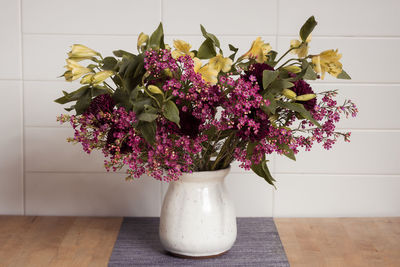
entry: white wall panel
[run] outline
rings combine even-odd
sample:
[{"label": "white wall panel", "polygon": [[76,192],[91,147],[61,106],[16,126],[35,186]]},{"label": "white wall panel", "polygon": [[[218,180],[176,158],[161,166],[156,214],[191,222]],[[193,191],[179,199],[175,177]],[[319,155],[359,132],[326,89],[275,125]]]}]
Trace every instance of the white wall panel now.
[{"label": "white wall panel", "polygon": [[288,174],[284,175],[277,175],[277,191],[275,192],[274,211],[274,216],[281,217],[337,217],[390,216],[398,216],[400,212],[400,176],[344,175],[339,176],[335,175],[293,174]]},{"label": "white wall panel", "polygon": [[0,94],[7,97],[0,106],[1,137],[0,140],[0,214],[23,214],[23,174],[22,133],[22,82],[11,82],[0,81]]},{"label": "white wall panel", "polygon": [[163,1],[163,21],[165,25],[165,32],[168,34],[201,34],[200,23],[205,27],[207,31],[217,34],[252,35],[262,35],[275,34],[277,26],[277,0],[249,0],[245,1],[235,0],[221,0],[217,1],[207,0],[200,1],[191,0],[187,1],[173,0]]},{"label": "white wall panel", "polygon": [[87,216],[158,216],[160,211],[160,182],[152,178],[144,176],[131,182],[126,182],[123,174],[75,173],[27,173],[26,178],[26,184],[27,190],[26,199],[27,203],[26,210],[27,215],[76,215]]},{"label": "white wall panel", "polygon": [[19,1],[11,0],[1,0],[0,17],[0,34],[1,38],[0,47],[0,56],[2,64],[0,64],[0,79],[21,79],[21,58],[20,47],[21,43],[20,24],[20,8]]},{"label": "white wall panel", "polygon": [[87,0],[83,1],[75,0],[66,1],[60,0],[34,0],[36,1],[23,0],[23,6],[22,10],[23,18],[23,29],[24,33],[57,33],[102,34],[138,34],[143,31],[153,31],[157,26],[161,19],[160,14],[160,4],[159,0],[134,1],[126,0],[109,1],[105,0]]},{"label": "white wall panel", "polygon": [[279,31],[278,33],[282,35],[290,35],[297,34],[301,26],[309,16],[314,15],[319,23],[314,33],[316,35],[356,36],[400,36],[400,30],[398,26],[400,24],[400,18],[397,13],[400,8],[400,2],[395,0],[384,0],[380,1],[368,0],[353,0],[349,1],[345,0],[328,1],[314,0],[293,1],[289,0],[279,0]]},{"label": "white wall panel", "polygon": [[353,131],[350,144],[341,140],[329,151],[323,149],[321,145],[315,144],[314,148],[309,152],[302,151],[296,156],[297,160],[293,161],[284,156],[276,156],[276,173],[313,173],[336,174],[400,174],[400,131],[388,132],[381,131],[377,132],[371,131]]}]

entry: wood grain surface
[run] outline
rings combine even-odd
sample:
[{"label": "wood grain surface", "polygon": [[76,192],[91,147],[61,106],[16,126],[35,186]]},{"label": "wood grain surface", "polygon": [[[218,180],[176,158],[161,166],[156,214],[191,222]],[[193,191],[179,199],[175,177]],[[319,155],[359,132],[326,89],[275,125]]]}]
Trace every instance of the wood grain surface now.
[{"label": "wood grain surface", "polygon": [[[291,266],[391,266],[396,267],[400,266],[400,218],[275,218],[275,222]],[[0,216],[0,266],[107,266],[108,261],[123,218],[76,217]]]}]

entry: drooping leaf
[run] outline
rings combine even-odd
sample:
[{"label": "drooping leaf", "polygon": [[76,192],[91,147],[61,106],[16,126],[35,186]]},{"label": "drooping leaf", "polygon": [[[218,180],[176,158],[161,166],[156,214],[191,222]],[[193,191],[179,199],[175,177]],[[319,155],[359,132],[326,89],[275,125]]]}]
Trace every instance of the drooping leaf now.
[{"label": "drooping leaf", "polygon": [[304,24],[301,28],[299,33],[301,38],[303,42],[305,42],[307,38],[311,33],[317,24],[316,20],[315,20],[314,16],[311,16]]},{"label": "drooping leaf", "polygon": [[163,111],[163,115],[169,120],[175,123],[179,126],[180,126],[179,122],[180,124],[179,110],[176,105],[173,101],[169,100],[164,104]]},{"label": "drooping leaf", "polygon": [[318,127],[321,127],[321,125],[314,119],[309,111],[305,109],[303,105],[299,103],[287,102],[278,101],[277,103],[280,107],[288,109],[294,111],[298,113],[304,118],[310,121],[315,125]]},{"label": "drooping leaf", "polygon": [[351,78],[343,69],[342,72],[335,78],[342,79],[351,79]]},{"label": "drooping leaf", "polygon": [[216,52],[215,48],[214,43],[210,38],[207,38],[202,44],[199,49],[197,55],[198,58],[201,59],[209,59],[215,56],[216,56]]},{"label": "drooping leaf", "polygon": [[265,160],[265,155],[263,159],[259,164],[252,164],[251,168],[253,171],[255,173],[269,183],[269,184],[274,185],[275,180],[270,173],[270,172],[267,166],[267,160]]},{"label": "drooping leaf", "polygon": [[263,73],[263,88],[265,89],[278,77],[279,73],[279,71],[264,70]]}]

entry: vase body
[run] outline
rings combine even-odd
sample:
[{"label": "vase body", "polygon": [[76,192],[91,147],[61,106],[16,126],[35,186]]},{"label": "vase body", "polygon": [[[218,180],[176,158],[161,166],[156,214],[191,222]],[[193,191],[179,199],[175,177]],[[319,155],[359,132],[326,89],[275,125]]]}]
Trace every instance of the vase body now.
[{"label": "vase body", "polygon": [[230,168],[221,170],[189,173],[185,173],[176,181],[170,182],[168,189],[163,202],[160,219],[159,233],[161,242],[166,250],[176,255],[192,257],[206,257],[219,255],[229,250],[233,245],[236,239],[237,231],[236,219],[234,206],[229,196],[224,183],[226,175],[229,173]]}]

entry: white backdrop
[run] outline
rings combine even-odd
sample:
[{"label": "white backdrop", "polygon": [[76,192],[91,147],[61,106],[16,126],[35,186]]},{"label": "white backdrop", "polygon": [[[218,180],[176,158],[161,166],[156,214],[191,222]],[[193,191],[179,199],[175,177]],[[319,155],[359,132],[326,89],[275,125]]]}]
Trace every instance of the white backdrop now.
[{"label": "white backdrop", "polygon": [[276,190],[252,173],[243,171],[235,166],[226,181],[234,199],[239,216],[400,216],[400,113],[398,105],[400,97],[399,51],[400,43],[400,2],[395,0],[368,1],[364,0],[309,1],[269,0],[204,0],[198,1],[162,0],[116,0],[112,1],[100,0],[0,0],[0,90],[1,94],[0,107],[0,214],[63,215],[158,216],[163,194],[168,186],[148,177],[129,183],[125,182],[123,173],[106,173],[102,166],[103,160],[99,154],[88,156],[82,152],[80,147],[67,144],[64,139],[72,134],[72,130],[55,122],[55,117],[64,111],[62,107],[52,102],[63,89],[76,88],[77,84],[70,84],[56,78],[64,71],[65,58],[71,44],[82,43],[107,55],[117,48],[135,52],[137,35],[142,31],[150,34],[162,20],[169,43],[175,38],[185,39],[197,47],[201,41],[199,23],[203,24],[209,32],[216,34],[227,49],[228,42],[240,47],[239,54],[246,52],[255,36],[261,36],[280,52],[287,50],[290,39],[297,37],[299,27],[311,15],[315,15],[319,24],[314,32],[310,51],[317,54],[321,49],[338,48],[342,52],[345,69],[352,77],[352,81],[328,79],[314,84],[314,90],[338,89],[357,103],[360,110],[359,117],[341,123],[339,128],[353,131],[351,144],[341,142],[330,152],[316,147],[310,152],[300,154],[296,163],[273,155],[270,162],[271,169],[278,181]]}]

